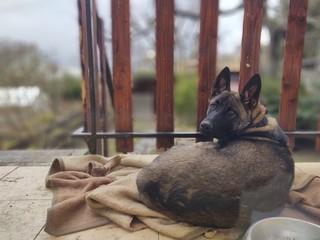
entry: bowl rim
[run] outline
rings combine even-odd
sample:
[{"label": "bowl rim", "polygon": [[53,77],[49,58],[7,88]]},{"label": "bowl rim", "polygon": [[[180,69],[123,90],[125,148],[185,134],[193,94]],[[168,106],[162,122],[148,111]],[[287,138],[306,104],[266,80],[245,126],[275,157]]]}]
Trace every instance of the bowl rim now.
[{"label": "bowl rim", "polygon": [[[320,231],[320,225],[307,221],[295,218],[289,217],[270,217],[258,221],[253,224],[249,227],[244,235],[244,237],[249,237],[253,232],[255,227],[265,222],[278,221],[279,219],[279,221],[283,220],[291,222],[298,222],[300,223],[309,225],[310,227],[314,227]],[[247,238],[243,238],[245,239]]]},{"label": "bowl rim", "polygon": [[252,228],[257,225],[262,223],[263,222],[271,221],[276,220],[286,220],[291,221],[304,223],[315,226],[315,227],[320,228],[320,225],[304,220],[291,217],[268,217],[270,218],[265,218],[256,222],[249,227],[249,229]]}]

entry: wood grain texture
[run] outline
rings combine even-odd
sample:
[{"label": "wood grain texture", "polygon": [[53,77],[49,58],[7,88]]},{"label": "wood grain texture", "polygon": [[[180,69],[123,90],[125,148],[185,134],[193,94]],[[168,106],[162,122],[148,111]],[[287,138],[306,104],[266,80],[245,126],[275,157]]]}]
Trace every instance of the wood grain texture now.
[{"label": "wood grain texture", "polygon": [[82,76],[81,83],[82,95],[83,115],[83,119],[84,131],[86,132],[90,131],[91,125],[90,111],[89,98],[88,94],[89,94],[88,70],[87,65],[88,67],[87,50],[87,33],[86,22],[85,1],[83,0],[79,0],[77,1],[78,5],[78,14],[79,36],[79,40],[80,60]]},{"label": "wood grain texture", "polygon": [[[130,21],[129,0],[111,0],[112,10],[112,39],[113,61],[114,101],[114,108],[115,114],[114,118],[115,124],[115,130],[118,132],[132,132],[132,102],[131,81],[130,36]],[[116,151],[125,153],[133,151],[133,139],[116,139]]]},{"label": "wood grain texture", "polygon": [[264,8],[264,0],[244,0],[244,12],[243,25],[242,46],[241,55],[240,70],[240,74],[239,91],[241,91],[249,79],[255,74],[259,72],[259,64],[260,42],[263,16]]},{"label": "wood grain texture", "polygon": [[[174,69],[173,70],[174,62],[174,0],[156,0],[156,102],[157,124],[157,132],[172,132],[174,129],[173,97]],[[157,138],[157,149],[167,149],[174,145],[174,138]]]},{"label": "wood grain texture", "polygon": [[[210,96],[211,90],[216,77],[217,53],[218,24],[219,6],[219,0],[202,0],[200,8],[200,26],[199,49],[199,60],[198,73],[199,79],[198,84],[197,107],[197,129],[199,129],[199,125],[206,115],[208,104],[208,100]],[[207,139],[196,139],[199,141],[205,140]]]},{"label": "wood grain texture", "polygon": [[[298,99],[300,84],[301,67],[303,56],[304,35],[306,28],[306,20],[308,4],[308,0],[292,0],[290,1],[286,37],[286,41],[284,51],[284,55],[282,71],[282,81],[280,101],[279,112],[279,125],[286,131],[294,131],[296,128],[296,122]],[[294,137],[289,139],[292,149],[294,146]]]}]

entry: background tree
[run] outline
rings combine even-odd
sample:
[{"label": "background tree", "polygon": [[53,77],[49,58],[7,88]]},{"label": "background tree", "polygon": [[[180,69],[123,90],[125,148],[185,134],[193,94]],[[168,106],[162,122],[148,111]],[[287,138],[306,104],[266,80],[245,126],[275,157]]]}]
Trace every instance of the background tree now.
[{"label": "background tree", "polygon": [[[287,18],[288,14],[288,7],[289,1],[285,0],[279,0],[278,6],[274,8],[269,7],[269,11],[266,11],[264,22],[264,26],[266,26],[269,31],[270,35],[269,60],[269,76],[274,77],[279,77],[282,66],[282,56],[283,50],[286,31]],[[309,1],[307,22],[307,26],[304,43],[304,53],[303,68],[313,68],[317,67],[320,43],[320,0],[313,0]],[[267,9],[269,1],[266,0]]]},{"label": "background tree", "polygon": [[[25,92],[18,94],[20,98],[24,98],[23,94],[27,95],[30,90],[29,86],[40,90],[36,101],[32,104],[12,105],[9,100],[0,106],[1,110],[0,121],[0,149],[25,148],[30,148],[65,147],[65,140],[70,141],[70,132],[80,125],[81,121],[81,102],[79,99],[81,93],[79,77],[61,73],[57,66],[50,58],[46,56],[34,45],[20,42],[0,41],[0,85],[3,95],[9,89],[17,89],[22,86]],[[69,102],[74,99],[79,101],[75,104]],[[76,81],[79,87],[75,89]],[[69,98],[72,93],[72,99]],[[78,93],[79,97],[75,97]],[[2,99],[6,97],[2,95]]]},{"label": "background tree", "polygon": [[0,41],[0,80],[1,86],[7,86],[12,87],[24,85],[25,86],[44,86],[46,82],[56,79],[57,67],[51,60],[41,53],[39,49],[34,45],[25,43],[8,41]]}]

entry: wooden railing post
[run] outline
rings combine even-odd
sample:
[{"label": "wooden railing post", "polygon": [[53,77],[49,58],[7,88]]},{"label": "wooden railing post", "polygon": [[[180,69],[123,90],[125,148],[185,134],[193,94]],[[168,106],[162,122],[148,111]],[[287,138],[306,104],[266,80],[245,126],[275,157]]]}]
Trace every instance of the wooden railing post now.
[{"label": "wooden railing post", "polygon": [[[300,81],[301,67],[303,56],[304,37],[306,26],[306,21],[308,4],[308,0],[290,0],[286,37],[286,43],[285,43],[282,72],[282,81],[279,112],[279,125],[286,131],[294,131],[296,128],[296,121]],[[289,138],[291,148],[294,148],[294,137]]]},{"label": "wooden railing post", "polygon": [[[208,103],[208,101],[213,83],[216,77],[217,53],[218,18],[219,12],[219,0],[202,0],[200,8],[200,26],[199,49],[199,58],[198,73],[199,79],[198,83],[197,114],[197,129],[199,129],[199,125],[206,115]],[[197,139],[199,141],[206,139]]]},{"label": "wooden railing post", "polygon": [[[112,89],[111,76],[105,53],[102,21],[98,22],[95,0],[78,0],[82,76],[84,120],[84,131],[78,134],[86,139],[91,153],[101,153],[102,142],[100,138],[116,137],[116,151],[125,153],[133,151],[133,137],[157,137],[157,148],[166,149],[171,147],[174,143],[174,137],[197,137],[197,140],[207,140],[199,133],[174,133],[173,89],[174,85],[174,0],[155,0],[156,6],[156,95],[157,133],[133,133],[131,78],[130,27],[130,19],[129,0],[111,0],[112,18],[113,81],[114,91],[114,98]],[[279,116],[279,122],[282,128],[291,136],[289,140],[292,148],[294,143],[296,123],[297,108],[306,21],[308,0],[290,0],[284,55]],[[219,8],[219,0],[201,0],[200,15],[199,67],[197,123],[197,128],[206,114],[207,102],[216,73],[217,51],[217,35]],[[244,11],[239,90],[240,91],[253,74],[259,72],[259,63],[260,41],[265,0],[244,0]],[[115,133],[107,132],[107,118],[106,107],[107,95],[106,81],[109,88],[114,108]],[[101,78],[99,78],[98,64],[100,62]],[[107,145],[104,141],[103,149],[107,149]],[[317,148],[319,148],[319,138],[317,138]]]},{"label": "wooden railing post", "polygon": [[79,38],[80,42],[79,46],[80,54],[80,59],[82,76],[81,83],[82,94],[83,114],[83,120],[84,130],[85,132],[89,131],[91,125],[89,99],[89,87],[87,61],[88,61],[87,56],[87,35],[86,20],[85,1],[83,0],[78,0],[78,16],[79,34]]},{"label": "wooden railing post", "polygon": [[244,17],[243,22],[242,45],[239,81],[239,91],[241,91],[249,79],[255,74],[259,72],[259,63],[260,41],[261,33],[263,16],[264,8],[264,0],[244,0]]},{"label": "wooden railing post", "polygon": [[[116,132],[132,132],[133,128],[132,119],[132,101],[131,80],[130,35],[130,21],[129,0],[111,0],[112,8],[112,38],[113,62],[114,100],[114,119]],[[120,138],[116,140],[116,151],[125,153],[133,151],[133,138]]]},{"label": "wooden railing post", "polygon": [[[173,132],[174,128],[173,95],[174,73],[174,7],[174,0],[156,0],[156,102],[157,124],[157,132]],[[167,149],[174,145],[174,138],[157,138],[157,149]]]}]

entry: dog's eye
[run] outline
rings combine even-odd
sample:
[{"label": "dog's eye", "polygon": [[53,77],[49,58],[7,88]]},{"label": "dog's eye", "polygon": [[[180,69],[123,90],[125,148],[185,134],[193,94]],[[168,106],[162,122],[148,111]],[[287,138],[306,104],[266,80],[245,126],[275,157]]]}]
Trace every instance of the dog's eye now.
[{"label": "dog's eye", "polygon": [[214,109],[218,106],[219,102],[220,101],[216,101],[214,102],[209,105],[211,109]]},{"label": "dog's eye", "polygon": [[211,109],[215,109],[217,105],[216,103],[211,103],[210,106]]},{"label": "dog's eye", "polygon": [[229,108],[226,113],[227,118],[228,117],[232,117],[235,116],[236,112],[233,108]]}]

